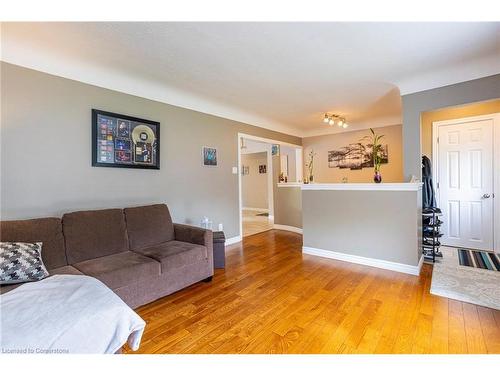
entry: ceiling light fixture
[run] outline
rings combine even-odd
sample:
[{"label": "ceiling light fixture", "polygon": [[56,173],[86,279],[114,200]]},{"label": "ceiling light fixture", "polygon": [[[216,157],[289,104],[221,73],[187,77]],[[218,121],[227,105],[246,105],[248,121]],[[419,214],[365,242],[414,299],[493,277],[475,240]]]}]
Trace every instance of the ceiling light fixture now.
[{"label": "ceiling light fixture", "polygon": [[344,128],[344,129],[348,127],[345,117],[335,114],[331,114],[325,113],[324,117],[323,122],[328,124],[332,127],[336,122],[339,127]]}]

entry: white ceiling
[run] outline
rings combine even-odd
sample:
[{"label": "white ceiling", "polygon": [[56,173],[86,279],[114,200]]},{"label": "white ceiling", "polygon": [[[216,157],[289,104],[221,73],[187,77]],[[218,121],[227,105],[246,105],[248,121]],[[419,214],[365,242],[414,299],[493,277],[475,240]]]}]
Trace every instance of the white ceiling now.
[{"label": "white ceiling", "polygon": [[107,23],[2,23],[2,60],[65,77],[276,130],[300,136],[308,136],[344,130],[322,124],[323,113],[328,111],[345,116],[350,124],[349,130],[401,123],[401,104],[400,95],[500,73],[499,23],[187,23]]}]

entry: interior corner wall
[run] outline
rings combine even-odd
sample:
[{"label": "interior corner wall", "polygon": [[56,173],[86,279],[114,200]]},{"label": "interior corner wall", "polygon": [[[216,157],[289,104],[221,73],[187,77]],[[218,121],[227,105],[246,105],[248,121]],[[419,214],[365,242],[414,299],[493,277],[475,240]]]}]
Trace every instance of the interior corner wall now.
[{"label": "interior corner wall", "polygon": [[[357,170],[351,170],[347,168],[330,168],[328,161],[328,152],[332,150],[337,150],[350,144],[357,143],[365,136],[369,136],[371,132],[367,129],[365,130],[351,131],[346,131],[339,133],[303,138],[303,156],[304,171],[308,170],[305,164],[309,161],[309,152],[313,149],[316,155],[314,162],[314,181],[320,183],[342,183],[344,176],[349,183],[358,183],[373,182],[373,168],[365,168]],[[388,145],[388,164],[381,164],[381,173],[384,182],[403,182],[402,151],[402,129],[401,125],[394,125],[392,126],[378,127],[374,129],[377,134],[385,135],[381,142]]]},{"label": "interior corner wall", "polygon": [[[267,152],[259,152],[257,153],[241,154],[241,167],[245,166],[248,167],[249,173],[241,176],[242,204],[242,208],[256,208],[265,210],[269,210],[268,183],[268,173],[270,173],[270,169],[268,165],[268,159]],[[266,173],[260,173],[259,167],[264,164],[266,167]]]},{"label": "interior corner wall", "polygon": [[403,116],[403,155],[404,177],[406,181],[413,175],[421,179],[421,115],[423,112],[430,111],[442,108],[495,99],[500,98],[500,74],[495,75],[438,88],[415,93],[402,96]]},{"label": "interior corner wall", "polygon": [[[295,150],[297,149],[289,146],[281,145],[279,155],[280,153],[280,157],[285,156],[287,157],[288,161],[287,163],[288,167],[288,174],[287,181],[290,182],[296,182],[302,177],[296,175],[296,153]],[[280,167],[279,170],[281,169]]]},{"label": "interior corner wall", "polygon": [[[202,216],[208,216],[213,222],[215,229],[222,222],[227,239],[239,235],[239,207],[238,174],[232,174],[232,168],[238,166],[238,132],[300,145],[300,138],[242,123],[74,81],[2,62],[1,67],[1,219],[6,220],[53,216],[59,217],[69,211],[131,206],[156,203],[167,203],[175,222],[199,225]],[[161,122],[161,170],[149,170],[118,168],[100,168],[91,166],[91,112],[93,108]],[[218,167],[203,167],[201,152],[203,146],[217,147]]]}]

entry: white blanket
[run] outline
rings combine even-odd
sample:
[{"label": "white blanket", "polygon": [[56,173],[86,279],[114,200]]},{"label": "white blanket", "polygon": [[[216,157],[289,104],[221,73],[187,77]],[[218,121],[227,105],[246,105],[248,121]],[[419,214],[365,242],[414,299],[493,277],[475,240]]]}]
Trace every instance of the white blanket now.
[{"label": "white blanket", "polygon": [[3,353],[116,353],[127,341],[132,350],[137,350],[145,327],[145,322],[113,292],[100,281],[88,276],[66,275],[56,275],[40,281],[28,283],[0,296],[0,346]]}]

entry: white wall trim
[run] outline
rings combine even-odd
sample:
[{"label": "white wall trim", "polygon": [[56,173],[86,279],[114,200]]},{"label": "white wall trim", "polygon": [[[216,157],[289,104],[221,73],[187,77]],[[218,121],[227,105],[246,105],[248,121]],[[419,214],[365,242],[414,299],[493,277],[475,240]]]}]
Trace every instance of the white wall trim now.
[{"label": "white wall trim", "polygon": [[303,246],[302,250],[304,254],[312,255],[354,263],[399,272],[419,276],[423,261],[423,257],[422,255],[417,266],[393,262],[377,259],[358,256],[316,248]]},{"label": "white wall trim", "polygon": [[424,262],[424,258],[423,253],[420,257],[418,264],[418,271],[420,274],[420,271]]},{"label": "white wall trim", "polygon": [[303,147],[300,145],[290,143],[282,141],[280,141],[268,138],[261,137],[243,133],[238,133],[238,138],[244,138],[244,139],[257,141],[270,144],[277,144],[294,148],[302,149]]},{"label": "white wall trim", "polygon": [[273,229],[289,231],[301,234],[303,233],[303,229],[301,228],[296,227],[292,226],[278,224],[274,224],[273,227]]},{"label": "white wall trim", "polygon": [[493,190],[494,194],[493,215],[493,247],[495,252],[500,252],[500,235],[494,235],[500,232],[500,172],[499,174],[500,166],[500,113],[492,113],[490,114],[482,115],[459,118],[450,120],[438,121],[432,123],[432,163],[434,188],[436,192],[436,204],[440,207],[440,192],[437,186],[439,179],[439,145],[438,141],[439,127],[453,124],[471,122],[491,119],[493,122]]},{"label": "white wall trim", "polygon": [[236,237],[232,237],[225,240],[225,246],[227,246],[238,243],[242,241],[242,237],[240,236],[234,236]]},{"label": "white wall trim", "polygon": [[242,207],[243,210],[254,211],[259,212],[263,212],[267,213],[269,212],[269,208],[264,208],[248,207]]},{"label": "white wall trim", "polygon": [[375,191],[417,191],[423,187],[421,181],[416,183],[346,183],[318,183],[302,184],[301,187],[302,190],[342,190]]},{"label": "white wall trim", "polygon": [[287,183],[278,183],[277,186],[280,187],[299,187],[299,188],[303,186],[303,184],[302,183],[294,182],[291,182]]}]

